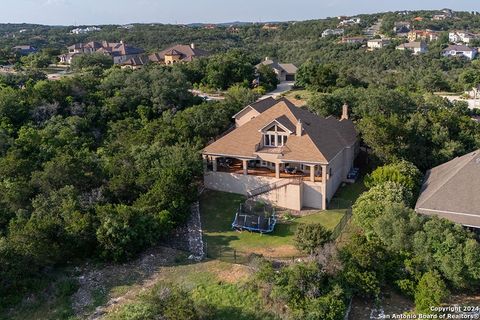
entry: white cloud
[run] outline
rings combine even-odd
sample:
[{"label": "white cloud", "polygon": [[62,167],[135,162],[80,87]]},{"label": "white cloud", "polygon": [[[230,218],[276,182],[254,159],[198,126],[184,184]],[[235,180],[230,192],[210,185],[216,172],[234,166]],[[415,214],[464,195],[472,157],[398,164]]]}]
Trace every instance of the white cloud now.
[{"label": "white cloud", "polygon": [[46,6],[50,6],[63,5],[68,5],[69,3],[69,1],[67,0],[47,0],[42,3]]}]

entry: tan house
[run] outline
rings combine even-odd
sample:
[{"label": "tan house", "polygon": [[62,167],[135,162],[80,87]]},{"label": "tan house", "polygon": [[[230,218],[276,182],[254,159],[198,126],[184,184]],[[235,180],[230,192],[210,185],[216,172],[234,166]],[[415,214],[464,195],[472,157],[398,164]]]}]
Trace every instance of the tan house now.
[{"label": "tan house", "polygon": [[424,41],[413,41],[415,42],[410,42],[401,44],[396,47],[397,50],[408,51],[410,51],[417,55],[418,54],[425,53],[428,51],[428,47]]},{"label": "tan house", "polygon": [[265,60],[256,65],[257,70],[260,66],[264,65],[268,66],[273,69],[273,70],[277,76],[277,78],[280,82],[289,81],[295,81],[296,74],[298,70],[297,66],[291,63],[280,63],[267,57],[266,56]]},{"label": "tan house", "polygon": [[304,208],[326,209],[328,203],[353,166],[354,159],[358,150],[357,134],[352,121],[348,119],[348,107],[344,106],[343,114],[340,120],[333,117],[322,118],[302,108],[297,107],[287,99],[283,98],[276,100],[269,98],[257,102],[246,107],[234,116],[236,127],[217,140],[207,146],[203,151],[205,166],[204,182],[206,188],[221,191],[241,194],[261,199],[279,207],[297,210]]},{"label": "tan house", "polygon": [[432,169],[427,172],[415,210],[419,213],[429,215],[436,215],[471,228],[480,229],[480,149],[476,151],[454,159]]},{"label": "tan house", "polygon": [[425,30],[413,30],[408,33],[407,37],[410,42],[412,42],[420,40],[430,41],[434,41],[438,40],[440,36],[438,32],[427,29]]},{"label": "tan house", "polygon": [[152,54],[148,57],[150,62],[162,64],[169,65],[181,62],[189,62],[196,58],[208,56],[210,54],[206,51],[201,49],[196,48],[195,44],[192,43],[191,45],[176,45],[157,53]]}]

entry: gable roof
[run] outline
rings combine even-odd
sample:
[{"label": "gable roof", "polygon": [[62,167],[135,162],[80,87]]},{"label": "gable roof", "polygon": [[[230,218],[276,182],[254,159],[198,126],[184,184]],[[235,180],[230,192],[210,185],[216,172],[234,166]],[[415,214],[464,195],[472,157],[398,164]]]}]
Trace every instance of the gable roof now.
[{"label": "gable roof", "polygon": [[263,65],[268,66],[272,68],[286,72],[288,74],[294,74],[296,73],[298,69],[294,64],[288,63],[278,63],[277,61],[269,59],[266,59],[256,65],[256,69]]},{"label": "gable roof", "polygon": [[416,204],[416,210],[417,212],[429,215],[435,214],[461,224],[471,226],[480,226],[480,149],[452,160],[428,171],[418,200]]},{"label": "gable roof", "polygon": [[455,51],[470,52],[474,51],[474,49],[470,47],[463,45],[450,45],[443,51]]},{"label": "gable roof", "polygon": [[351,120],[339,120],[333,117],[323,118],[316,115],[307,110],[297,107],[286,98],[280,98],[275,104],[259,115],[206,147],[203,151],[206,154],[256,158],[257,149],[262,137],[261,129],[276,120],[293,132],[295,132],[295,124],[300,120],[303,125],[303,133],[300,137],[293,134],[288,137],[281,159],[288,161],[300,161],[318,163],[328,163],[342,150],[346,147],[352,146],[357,141],[357,133]]},{"label": "gable roof", "polygon": [[163,62],[165,58],[165,55],[181,55],[181,60],[186,61],[190,61],[195,57],[199,57],[208,56],[209,54],[207,51],[193,47],[193,49],[191,45],[174,45],[174,46],[166,49],[157,53],[151,54],[149,57],[150,61],[157,62]]},{"label": "gable roof", "polygon": [[246,109],[248,108],[252,108],[253,109],[259,113],[261,113],[265,111],[272,106],[278,102],[274,99],[275,98],[269,97],[264,99],[256,101],[257,102],[252,103],[241,110],[233,116],[231,118],[235,118],[240,114]]}]

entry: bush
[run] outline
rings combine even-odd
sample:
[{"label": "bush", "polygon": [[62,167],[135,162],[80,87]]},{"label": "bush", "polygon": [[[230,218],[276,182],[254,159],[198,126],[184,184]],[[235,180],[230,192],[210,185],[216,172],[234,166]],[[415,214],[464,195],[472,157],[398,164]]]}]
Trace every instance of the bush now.
[{"label": "bush", "polygon": [[400,161],[398,162],[392,163],[378,168],[370,174],[366,176],[365,181],[365,185],[369,188],[373,187],[388,181],[397,183],[403,186],[414,193],[418,191],[421,184],[422,175],[418,168],[410,162],[404,161]]},{"label": "bush", "polygon": [[300,250],[312,254],[315,249],[323,245],[331,240],[332,233],[320,224],[300,224],[296,230],[294,237],[295,246]]},{"label": "bush", "polygon": [[421,279],[418,285],[415,295],[415,301],[416,311],[419,313],[423,313],[430,314],[431,312],[430,308],[433,306],[440,306],[444,299],[448,297],[449,293],[446,286],[444,282],[436,271],[431,271],[424,274]]}]

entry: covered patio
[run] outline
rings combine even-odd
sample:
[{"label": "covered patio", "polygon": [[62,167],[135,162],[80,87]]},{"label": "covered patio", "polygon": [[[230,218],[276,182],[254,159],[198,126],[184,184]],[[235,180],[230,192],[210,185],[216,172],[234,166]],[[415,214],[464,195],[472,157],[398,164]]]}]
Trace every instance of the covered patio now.
[{"label": "covered patio", "polygon": [[305,181],[322,182],[322,177],[318,171],[322,172],[316,165],[303,165],[310,168],[304,172],[305,171],[297,168],[302,164],[271,163],[275,166],[273,167],[267,167],[259,165],[260,161],[254,160],[243,160],[232,158],[219,157],[218,158],[207,161],[207,169],[212,171],[259,176],[284,179],[301,178]]}]

